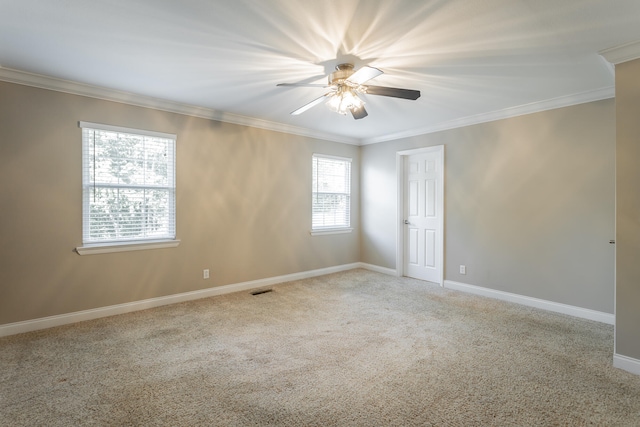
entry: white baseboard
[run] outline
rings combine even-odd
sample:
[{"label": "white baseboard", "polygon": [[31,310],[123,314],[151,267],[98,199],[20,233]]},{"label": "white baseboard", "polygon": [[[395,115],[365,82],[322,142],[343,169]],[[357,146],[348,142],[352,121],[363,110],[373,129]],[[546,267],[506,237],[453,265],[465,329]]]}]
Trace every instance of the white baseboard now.
[{"label": "white baseboard", "polygon": [[[309,278],[353,269],[361,268],[393,276],[397,275],[396,270],[365,263],[354,263],[280,276],[233,284],[200,290],[93,309],[0,325],[0,337],[49,328],[89,320],[132,312],[177,303],[236,292],[246,291],[271,285]],[[613,325],[615,320],[614,315],[600,312],[494,290],[452,281],[445,280],[444,287],[503,300],[601,322]],[[628,365],[630,359],[626,358],[619,362]]]},{"label": "white baseboard", "polygon": [[384,274],[393,276],[397,276],[397,271],[394,269],[387,268],[365,263],[359,263],[360,268],[366,269],[372,271]]},{"label": "white baseboard", "polygon": [[520,295],[491,289],[448,280],[444,280],[444,288],[457,290],[465,292],[520,304],[541,309],[608,324],[615,325],[615,315],[607,313],[549,301]]},{"label": "white baseboard", "polygon": [[246,291],[271,285],[293,281],[359,268],[369,268],[359,263],[348,264],[286,275],[216,287],[138,301],[59,315],[0,325],[0,337],[49,328],[89,320],[132,312],[182,302],[241,291]]},{"label": "white baseboard", "polygon": [[617,354],[614,354],[613,361],[613,367],[621,369],[640,376],[640,360],[621,355]]}]

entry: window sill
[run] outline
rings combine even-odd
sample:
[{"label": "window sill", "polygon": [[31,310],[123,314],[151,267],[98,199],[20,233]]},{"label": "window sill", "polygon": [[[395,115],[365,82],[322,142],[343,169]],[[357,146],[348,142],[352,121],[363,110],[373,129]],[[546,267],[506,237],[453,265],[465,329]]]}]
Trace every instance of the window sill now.
[{"label": "window sill", "polygon": [[156,249],[177,247],[180,243],[180,240],[162,240],[125,243],[114,243],[98,244],[76,247],[75,250],[79,255],[88,255],[108,253]]},{"label": "window sill", "polygon": [[353,228],[335,228],[331,229],[321,229],[311,230],[310,233],[312,236],[321,235],[340,234],[351,233],[353,230]]}]

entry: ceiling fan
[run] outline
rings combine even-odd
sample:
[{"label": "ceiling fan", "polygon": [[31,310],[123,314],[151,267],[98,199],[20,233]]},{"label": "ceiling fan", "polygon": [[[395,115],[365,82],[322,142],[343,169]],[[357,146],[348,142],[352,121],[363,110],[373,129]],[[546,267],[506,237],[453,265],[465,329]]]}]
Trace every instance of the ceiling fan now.
[{"label": "ceiling fan", "polygon": [[329,88],[329,91],[322,96],[293,111],[291,115],[298,115],[326,100],[326,104],[332,111],[345,115],[350,111],[354,119],[361,119],[369,115],[364,107],[364,103],[358,94],[376,95],[415,100],[421,96],[420,91],[407,89],[368,85],[363,84],[382,74],[381,70],[373,67],[365,66],[354,72],[354,64],[344,63],[336,66],[336,71],[328,76],[329,85],[313,84],[281,83],[276,86],[313,87]]}]

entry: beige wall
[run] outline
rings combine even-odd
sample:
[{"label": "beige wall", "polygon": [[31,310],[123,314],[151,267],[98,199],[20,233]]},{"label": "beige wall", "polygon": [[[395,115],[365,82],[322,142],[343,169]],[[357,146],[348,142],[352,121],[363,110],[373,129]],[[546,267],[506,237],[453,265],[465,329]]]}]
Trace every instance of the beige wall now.
[{"label": "beige wall", "polygon": [[[445,144],[445,279],[608,313],[614,312],[614,246],[608,242],[614,238],[615,194],[615,109],[613,99],[575,106],[362,147],[361,212],[361,253],[363,262],[396,269],[396,151]],[[467,266],[467,275],[458,274],[461,263]]]},{"label": "beige wall", "polygon": [[640,166],[640,77],[640,60],[616,65],[616,236],[616,353],[640,360]]},{"label": "beige wall", "polygon": [[[0,82],[0,294],[0,324],[4,324],[252,280],[346,264],[359,261],[359,147],[230,124],[30,87]],[[177,248],[83,256],[72,251],[82,243],[81,170],[81,132],[77,121],[87,121],[177,134],[177,236],[182,242]],[[352,219],[355,231],[350,234],[313,237],[309,235],[311,202],[311,155],[315,152],[354,158]],[[203,268],[210,268],[212,279],[202,280]]]},{"label": "beige wall", "polygon": [[[606,312],[613,313],[613,252],[614,194],[615,108],[612,99],[411,138],[361,147],[279,133],[35,88],[0,82],[0,236],[0,324],[8,323],[361,261],[395,269],[396,215],[395,151],[434,145],[445,144],[445,279]],[[72,252],[81,242],[81,120],[177,134],[177,233],[182,242],[178,248],[84,256]],[[353,217],[354,234],[310,237],[310,156],[315,152],[353,157]],[[467,276],[458,275],[458,264],[467,264]],[[211,280],[202,280],[203,268],[211,269]],[[630,305],[629,325],[637,321]]]}]

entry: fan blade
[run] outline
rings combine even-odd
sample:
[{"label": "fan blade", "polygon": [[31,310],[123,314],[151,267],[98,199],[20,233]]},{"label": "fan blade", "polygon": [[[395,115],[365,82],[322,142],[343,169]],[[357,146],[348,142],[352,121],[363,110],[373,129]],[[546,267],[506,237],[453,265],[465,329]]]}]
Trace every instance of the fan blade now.
[{"label": "fan blade", "polygon": [[366,86],[366,94],[385,96],[405,99],[414,100],[418,99],[421,95],[420,91],[416,90],[411,90],[407,89],[386,87],[378,86]]},{"label": "fan blade", "polygon": [[357,71],[349,77],[346,81],[352,83],[356,85],[361,85],[367,81],[372,79],[382,74],[382,71],[374,67],[364,66]]},{"label": "fan blade", "polygon": [[322,84],[309,84],[289,83],[280,83],[275,86],[294,87],[320,87],[324,88],[328,87],[328,85]]},{"label": "fan blade", "polygon": [[368,114],[364,106],[364,105],[359,108],[355,109],[351,109],[351,111],[353,118],[357,120],[365,117],[369,115]]},{"label": "fan blade", "polygon": [[325,98],[331,95],[331,92],[328,93],[314,100],[292,112],[291,111],[291,115],[298,115],[302,113],[324,101]]}]

